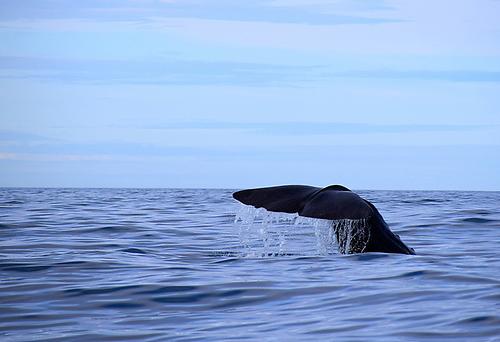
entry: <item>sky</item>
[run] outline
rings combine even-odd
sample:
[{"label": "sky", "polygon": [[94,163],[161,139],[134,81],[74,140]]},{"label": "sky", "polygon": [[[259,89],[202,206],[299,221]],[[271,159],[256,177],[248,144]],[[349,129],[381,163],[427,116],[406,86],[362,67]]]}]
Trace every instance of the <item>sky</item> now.
[{"label": "sky", "polygon": [[353,189],[500,190],[500,0],[432,0],[404,1],[360,0],[81,0],[1,0],[0,5],[0,187],[162,187],[241,188],[288,184],[330,185],[342,184]]}]

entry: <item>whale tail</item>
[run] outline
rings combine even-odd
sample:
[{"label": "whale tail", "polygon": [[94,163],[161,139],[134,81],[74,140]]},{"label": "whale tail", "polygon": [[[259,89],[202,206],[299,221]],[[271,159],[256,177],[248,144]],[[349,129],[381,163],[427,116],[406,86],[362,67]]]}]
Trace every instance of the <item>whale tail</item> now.
[{"label": "whale tail", "polygon": [[367,204],[365,200],[347,188],[340,185],[334,185],[322,188],[300,185],[286,185],[272,187],[242,190],[234,193],[232,197],[244,204],[251,205],[257,208],[264,208],[270,211],[275,212],[296,213],[300,216],[332,220],[347,219],[368,219],[372,214],[372,208]]},{"label": "whale tail", "polygon": [[334,221],[333,228],[336,234],[340,252],[346,254],[366,252],[377,252],[415,254],[413,250],[405,245],[398,236],[392,233],[380,214],[373,204],[341,185],[333,185],[323,188],[301,185],[284,185],[271,187],[242,190],[233,193],[233,197],[241,203],[274,212],[296,213],[300,216],[330,220]]}]

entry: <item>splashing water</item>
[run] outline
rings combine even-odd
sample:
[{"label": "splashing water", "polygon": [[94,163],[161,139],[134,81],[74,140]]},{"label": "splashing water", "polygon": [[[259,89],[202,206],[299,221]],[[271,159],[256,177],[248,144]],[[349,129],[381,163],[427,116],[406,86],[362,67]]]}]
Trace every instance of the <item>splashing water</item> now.
[{"label": "splashing water", "polygon": [[[271,212],[263,208],[255,208],[251,206],[242,205],[236,215],[235,222],[239,227],[239,237],[240,243],[244,250],[243,255],[255,257],[260,256],[316,254],[325,255],[335,253],[336,249],[333,245],[337,244],[339,253],[344,254],[362,253],[370,236],[368,221],[363,219],[359,220],[344,219],[340,220],[329,220],[304,217],[294,214]],[[311,241],[316,241],[313,247]],[[316,239],[311,239],[312,235]]]},{"label": "splashing water", "polygon": [[334,248],[335,236],[332,226],[333,221],[303,217],[293,214],[270,212],[262,208],[257,209],[253,207],[242,205],[236,215],[235,222],[238,226],[240,244],[243,249],[242,254],[246,256],[257,257],[262,256],[285,255],[326,255],[331,253],[335,253],[336,248]]},{"label": "splashing water", "polygon": [[369,223],[367,219],[344,219],[332,221],[332,230],[335,231],[338,244],[338,249],[341,254],[351,254],[363,252],[367,245],[370,235]]}]

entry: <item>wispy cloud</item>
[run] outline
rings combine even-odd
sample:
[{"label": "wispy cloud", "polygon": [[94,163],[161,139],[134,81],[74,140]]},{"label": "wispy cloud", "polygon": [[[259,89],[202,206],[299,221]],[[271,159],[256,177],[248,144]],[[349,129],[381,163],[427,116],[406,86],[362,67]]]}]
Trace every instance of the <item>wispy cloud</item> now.
[{"label": "wispy cloud", "polygon": [[8,152],[0,152],[0,160],[15,160],[15,159],[17,156],[17,154]]},{"label": "wispy cloud", "polygon": [[309,4],[286,1],[268,1],[264,0],[248,1],[215,0],[209,1],[188,0],[178,1],[107,1],[93,0],[72,2],[71,6],[67,7],[67,1],[60,0],[49,3],[45,1],[26,1],[4,0],[1,5],[0,19],[7,20],[32,19],[84,19],[122,21],[146,21],[151,17],[174,18],[192,18],[216,20],[228,20],[281,23],[305,23],[311,25],[372,24],[399,21],[393,18],[385,18],[382,12],[377,15],[360,15],[359,12],[367,9],[376,10],[388,9],[379,0],[369,1],[364,5],[359,5],[358,1],[347,0],[341,1],[314,1]]},{"label": "wispy cloud", "polygon": [[462,82],[500,82],[500,71],[496,70],[359,70],[355,71],[352,71],[328,74],[324,75],[327,77],[364,78],[383,79],[414,80],[430,80],[439,81]]},{"label": "wispy cloud", "polygon": [[[197,1],[193,0],[164,3],[149,1],[89,1],[72,3],[70,7],[62,1],[18,1],[8,0],[0,3],[0,27],[7,31],[86,32],[135,32],[139,30],[160,32],[193,43],[222,45],[228,48],[246,47],[366,55],[375,54],[398,55],[413,54],[469,56],[499,56],[500,47],[497,43],[500,26],[494,14],[500,10],[499,4],[486,0],[474,2],[444,0],[437,3],[426,1],[411,2],[353,1],[314,1],[310,4],[300,1]],[[445,16],[435,15],[442,12],[450,14]]]},{"label": "wispy cloud", "polygon": [[[86,130],[88,138],[84,141],[76,142],[66,139],[45,139],[43,143],[34,143],[29,139],[24,138],[27,134],[0,134],[0,147],[8,158],[12,159],[21,156],[49,155],[72,156],[105,156],[105,158],[152,157],[177,157],[226,156],[251,151],[258,152],[260,148],[269,148],[276,146],[295,148],[303,146],[361,145],[365,144],[380,145],[408,145],[449,144],[454,145],[466,142],[470,143],[499,144],[498,139],[493,136],[489,139],[476,140],[478,136],[487,135],[498,129],[499,125],[387,125],[323,122],[207,122],[198,121],[194,122],[180,122],[163,125],[131,127],[116,125],[107,129],[110,131],[122,133],[118,135],[130,135],[138,137],[126,142],[122,139],[108,138],[102,135],[95,137],[95,131],[90,127]],[[161,138],[146,142],[142,136],[155,136]],[[200,144],[197,140],[207,140],[206,144]],[[426,137],[426,141],[420,141],[421,137]]]},{"label": "wispy cloud", "polygon": [[273,64],[204,61],[175,59],[132,61],[107,61],[39,58],[21,57],[0,57],[0,78],[26,78],[64,82],[83,82],[112,84],[117,83],[144,84],[174,84],[181,85],[194,84],[262,86],[289,86],[312,85],[332,82],[336,79],[365,79],[414,80],[458,82],[500,82],[500,71],[490,70],[378,70],[339,71],[332,70],[333,67],[325,65],[283,65]]},{"label": "wispy cloud", "polygon": [[290,66],[270,64],[202,61],[190,60],[176,60],[172,59],[147,61],[106,61],[84,60],[68,60],[41,58],[13,57],[0,57],[0,78],[26,78],[67,82],[115,83],[150,84],[226,84],[256,86],[297,85],[307,82],[313,81],[320,70],[318,66]]},{"label": "wispy cloud", "polygon": [[182,122],[146,127],[146,129],[159,130],[191,130],[195,129],[210,130],[242,130],[249,131],[260,134],[275,135],[288,135],[292,136],[301,135],[308,135],[363,134],[409,133],[428,132],[456,132],[475,131],[487,128],[491,128],[491,125],[455,125],[451,124],[447,125],[382,125],[355,123],[329,122],[309,122],[305,121],[287,122],[199,122]]},{"label": "wispy cloud", "polygon": [[[30,148],[38,146],[43,146],[60,143],[57,139],[51,138],[33,133],[4,130],[0,130],[0,148],[8,148],[12,150],[19,148],[22,150],[26,148]],[[11,155],[9,153],[5,153],[2,158],[5,159]]]},{"label": "wispy cloud", "polygon": [[[116,161],[121,159],[115,156],[109,155],[91,155],[69,154],[42,154],[18,153],[0,152],[0,160],[19,161],[29,161],[48,162],[71,161]],[[130,157],[126,161],[132,161]]]}]

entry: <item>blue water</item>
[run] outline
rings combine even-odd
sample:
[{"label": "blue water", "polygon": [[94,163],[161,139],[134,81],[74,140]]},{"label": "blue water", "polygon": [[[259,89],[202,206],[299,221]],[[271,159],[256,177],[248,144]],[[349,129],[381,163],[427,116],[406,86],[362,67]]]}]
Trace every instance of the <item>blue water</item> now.
[{"label": "blue water", "polygon": [[300,341],[309,340],[366,341],[500,341],[500,192],[359,191],[361,195],[375,204],[393,230],[417,252],[416,256],[374,253],[354,255],[340,255],[321,227],[257,223],[245,226],[234,222],[241,205],[232,199],[230,190],[110,189],[0,189],[0,341],[93,341],[106,340],[177,341]]}]

